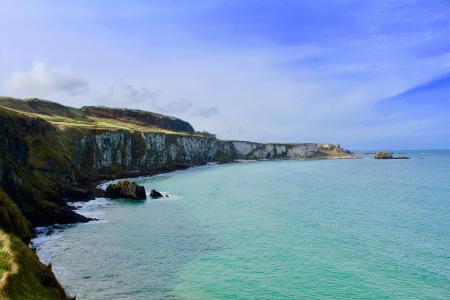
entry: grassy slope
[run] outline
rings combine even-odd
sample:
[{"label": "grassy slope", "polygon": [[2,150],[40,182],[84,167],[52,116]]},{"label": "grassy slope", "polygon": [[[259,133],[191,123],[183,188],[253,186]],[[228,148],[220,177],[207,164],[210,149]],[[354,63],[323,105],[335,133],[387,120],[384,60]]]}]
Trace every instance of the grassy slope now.
[{"label": "grassy slope", "polygon": [[[28,117],[43,119],[47,121],[61,129],[72,128],[86,129],[107,130],[113,131],[118,130],[124,130],[154,133],[158,133],[182,135],[203,135],[200,133],[190,133],[173,131],[155,126],[145,126],[114,119],[106,118],[101,118],[84,114],[83,112],[75,108],[59,106],[53,106],[49,108],[41,107],[37,110],[29,106],[26,102],[18,100],[12,98],[0,97],[0,108],[6,109],[13,112],[21,114]],[[45,105],[46,101],[38,100]]]},{"label": "grassy slope", "polygon": [[24,242],[29,242],[31,235],[31,231],[30,224],[13,201],[9,198],[2,188],[0,188],[0,228],[3,228],[6,232],[14,234],[20,237]]},{"label": "grassy slope", "polygon": [[51,271],[51,267],[45,265],[40,262],[35,254],[22,242],[17,237],[8,234],[0,229],[0,299],[11,300],[27,299],[32,300],[57,299],[69,299]]}]

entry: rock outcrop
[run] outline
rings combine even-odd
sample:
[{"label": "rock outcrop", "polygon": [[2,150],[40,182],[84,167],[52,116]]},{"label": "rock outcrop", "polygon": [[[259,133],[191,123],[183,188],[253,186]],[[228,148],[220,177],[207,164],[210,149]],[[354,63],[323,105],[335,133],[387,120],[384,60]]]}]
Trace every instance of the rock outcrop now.
[{"label": "rock outcrop", "polygon": [[377,152],[374,157],[374,159],[392,159],[394,158],[392,153],[390,152]]},{"label": "rock outcrop", "polygon": [[146,200],[146,195],[145,188],[139,185],[134,182],[131,182],[127,180],[122,180],[116,183],[109,184],[105,192],[105,197],[117,199],[120,198],[140,200]]},{"label": "rock outcrop", "polygon": [[377,152],[374,157],[374,159],[410,159],[409,157],[403,156],[395,156],[395,158],[391,152]]},{"label": "rock outcrop", "polygon": [[160,198],[164,198],[165,196],[161,193],[153,189],[152,189],[150,193],[150,197],[156,199]]}]

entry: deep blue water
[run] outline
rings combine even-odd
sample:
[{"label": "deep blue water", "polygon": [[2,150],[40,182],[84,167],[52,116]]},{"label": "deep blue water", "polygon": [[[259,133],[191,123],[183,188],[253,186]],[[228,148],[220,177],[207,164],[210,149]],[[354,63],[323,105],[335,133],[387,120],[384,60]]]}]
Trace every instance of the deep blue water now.
[{"label": "deep blue water", "polygon": [[209,166],[138,180],[148,191],[152,188],[172,194],[169,199],[140,201],[98,199],[84,204],[79,212],[98,217],[100,221],[68,227],[51,235],[39,237],[34,241],[41,259],[52,262],[54,271],[67,290],[82,299],[381,299],[450,299],[450,151],[417,151],[405,153],[411,160],[373,160],[368,156],[355,160],[271,161]]}]

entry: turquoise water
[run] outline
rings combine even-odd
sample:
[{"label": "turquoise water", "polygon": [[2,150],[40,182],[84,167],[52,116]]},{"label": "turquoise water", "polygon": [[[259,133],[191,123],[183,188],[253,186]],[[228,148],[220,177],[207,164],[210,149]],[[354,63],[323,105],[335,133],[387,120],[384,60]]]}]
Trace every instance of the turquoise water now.
[{"label": "turquoise water", "polygon": [[68,227],[48,236],[41,236],[34,241],[42,260],[52,262],[54,271],[67,290],[78,295],[77,299],[376,299],[450,299],[450,152],[407,153],[414,159],[380,161],[367,158],[354,160],[288,161],[257,162],[211,166],[139,180],[148,190],[152,188],[169,193],[172,198],[138,203],[130,201],[99,199],[87,203],[79,210],[83,213],[98,217],[100,221]]}]

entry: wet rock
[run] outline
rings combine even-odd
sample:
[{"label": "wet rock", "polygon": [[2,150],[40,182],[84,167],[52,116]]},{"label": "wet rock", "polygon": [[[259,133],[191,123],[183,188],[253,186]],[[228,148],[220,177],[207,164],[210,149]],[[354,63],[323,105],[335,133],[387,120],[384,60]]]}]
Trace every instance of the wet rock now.
[{"label": "wet rock", "polygon": [[145,188],[133,182],[126,180],[122,180],[116,183],[108,185],[108,186],[105,192],[105,197],[112,198],[121,198],[141,200],[145,200],[146,198]]},{"label": "wet rock", "polygon": [[96,195],[95,192],[90,189],[81,187],[73,186],[68,186],[64,187],[61,193],[64,200],[69,201],[88,201],[94,199]]},{"label": "wet rock", "polygon": [[150,195],[151,198],[161,198],[166,197],[163,194],[153,189],[152,188]]},{"label": "wet rock", "polygon": [[83,216],[73,211],[74,209],[75,208],[71,206],[66,204],[55,209],[53,220],[49,220],[49,224],[55,223],[60,224],[82,223],[88,222],[96,219]]}]

